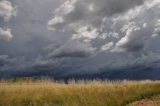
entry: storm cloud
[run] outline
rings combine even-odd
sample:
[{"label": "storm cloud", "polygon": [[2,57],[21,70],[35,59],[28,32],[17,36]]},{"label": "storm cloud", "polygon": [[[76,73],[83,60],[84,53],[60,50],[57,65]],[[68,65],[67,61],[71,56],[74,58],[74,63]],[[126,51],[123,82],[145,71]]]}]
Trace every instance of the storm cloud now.
[{"label": "storm cloud", "polygon": [[[101,1],[93,0],[67,0],[58,8],[54,11],[54,16],[48,23],[48,25],[49,29],[56,30],[61,30],[68,29],[69,25],[72,29],[77,30],[75,29],[78,27],[83,27],[89,25],[88,27],[93,27],[100,26],[105,18],[113,16],[113,15],[121,13],[126,11],[129,9],[134,8],[134,7],[142,4],[144,0],[123,0],[99,0]],[[76,28],[73,28],[74,27],[76,27]]]},{"label": "storm cloud", "polygon": [[[146,47],[148,40],[152,39],[151,36],[153,35],[157,35],[159,30],[157,23],[159,19],[160,12],[158,11],[160,2],[156,0],[150,1],[152,0],[140,0],[142,1],[136,0],[99,0],[101,1],[89,0],[84,2],[83,0],[68,0],[63,3],[59,8],[54,11],[54,15],[52,19],[48,22],[48,26],[49,30],[58,31],[69,31],[73,33],[72,38],[73,39],[79,39],[84,41],[89,41],[89,42],[102,36],[103,35],[108,36],[110,33],[110,37],[114,37],[116,33],[117,38],[119,38],[111,45],[114,46],[110,51],[115,52],[119,51],[124,52],[137,52],[142,50]],[[104,44],[102,48],[104,48]],[[112,42],[114,41],[109,41]]]},{"label": "storm cloud", "polygon": [[49,55],[52,57],[60,57],[58,58],[63,57],[87,57],[93,54],[94,54],[94,53],[96,49],[97,48],[93,48],[89,43],[85,43],[75,40],[69,40],[71,41],[67,41],[64,45],[57,49],[52,53]]},{"label": "storm cloud", "polygon": [[[26,72],[39,71],[45,73],[45,71],[52,73],[53,71],[64,75],[88,73],[99,73],[103,71],[107,72],[109,70],[127,68],[142,65],[140,66],[160,67],[159,63],[160,59],[160,49],[159,45],[160,37],[160,0],[58,0],[43,0],[45,1],[37,0],[0,0],[0,71],[13,71],[11,70]],[[154,66],[151,64],[157,64]]]}]

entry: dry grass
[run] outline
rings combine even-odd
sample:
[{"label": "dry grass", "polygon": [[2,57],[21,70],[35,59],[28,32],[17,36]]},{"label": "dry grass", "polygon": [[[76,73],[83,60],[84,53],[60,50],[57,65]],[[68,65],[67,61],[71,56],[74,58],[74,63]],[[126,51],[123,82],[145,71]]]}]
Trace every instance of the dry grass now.
[{"label": "dry grass", "polygon": [[102,81],[98,80],[92,81],[83,81],[85,80],[79,81],[70,80],[68,84],[63,83],[63,81],[58,82],[50,80],[44,80],[34,81],[30,80],[26,81],[18,81],[14,82],[10,81],[5,81],[5,80],[0,82],[0,106],[124,106],[129,103],[140,99],[149,97],[156,94],[160,94],[160,81],[148,81],[150,80],[142,81]]}]

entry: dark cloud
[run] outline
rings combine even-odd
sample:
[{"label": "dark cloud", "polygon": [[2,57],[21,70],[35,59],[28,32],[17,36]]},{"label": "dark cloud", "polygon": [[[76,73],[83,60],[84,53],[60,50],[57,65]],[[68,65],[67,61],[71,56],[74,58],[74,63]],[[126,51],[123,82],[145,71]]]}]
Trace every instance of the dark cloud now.
[{"label": "dark cloud", "polygon": [[[64,0],[60,1],[54,0],[47,0],[43,1],[39,0],[1,0],[0,4],[0,72],[3,71],[11,72],[12,70],[23,73],[27,72],[31,73],[36,71],[46,75],[45,72],[51,75],[53,71],[63,76],[75,73],[77,74],[86,73],[99,73],[103,71],[107,72],[114,69],[118,70],[119,69],[141,65],[146,66],[156,61],[159,62],[160,58],[159,36],[160,28],[160,14],[159,10],[160,4],[160,0]],[[16,14],[12,9],[17,11],[16,17],[12,17]],[[158,68],[160,63],[155,63]],[[3,4],[2,1],[9,2]],[[6,5],[5,8],[2,6]]]},{"label": "dark cloud", "polygon": [[17,61],[17,59],[15,58],[11,58],[7,55],[0,55],[0,67],[1,71],[11,70],[14,66],[15,69],[14,65],[18,63],[16,63]]},{"label": "dark cloud", "polygon": [[[99,1],[93,0],[82,1],[76,0],[67,0],[58,8],[54,11],[54,17],[48,23],[48,28],[52,30],[64,31],[69,29],[73,33],[72,37],[70,41],[72,41],[72,39],[81,40],[79,41],[83,40],[83,42],[81,43],[89,42],[98,37],[101,28],[99,27],[104,24],[103,23],[103,22],[106,17],[110,17],[114,15],[122,13],[129,10],[130,9],[136,7],[134,6],[142,5],[144,1],[134,0],[136,1],[126,0],[120,0],[122,1],[114,0],[103,0]],[[87,52],[85,48],[84,47],[82,51],[82,47],[79,47],[83,44],[75,44],[80,46],[75,46],[74,43],[66,43],[60,48],[55,51],[54,53],[55,57],[56,55],[60,57],[70,57],[71,54],[71,57],[83,57],[88,56],[88,52],[90,49],[89,48]],[[93,48],[91,44],[89,44],[91,49],[92,48]],[[90,51],[89,54],[93,54],[94,53],[90,53]]]},{"label": "dark cloud", "polygon": [[67,41],[64,45],[57,49],[52,52],[54,53],[52,53],[48,56],[60,58],[67,57],[80,57],[78,58],[83,57],[87,57],[93,55],[96,49],[91,46],[90,44],[81,42],[77,40],[69,40],[71,41]]},{"label": "dark cloud", "polygon": [[[124,35],[117,43],[116,41],[116,45],[115,49],[118,51],[133,52],[138,52],[148,48],[149,42],[150,40],[154,39],[154,35],[158,35],[158,32],[154,30],[158,30],[159,29],[157,24],[160,16],[160,12],[158,11],[157,11],[159,7],[158,6],[160,3],[155,1],[154,2],[148,1],[150,2],[146,2],[146,3],[135,10],[132,10],[133,15],[131,16],[128,14],[124,15],[124,17],[130,17],[127,19],[127,23],[124,24],[120,30]],[[130,18],[131,17],[133,18]]]},{"label": "dark cloud", "polygon": [[55,14],[53,19],[50,20],[48,24],[50,29],[57,30],[63,30],[66,26],[66,28],[71,24],[76,24],[80,23],[80,26],[83,25],[81,26],[85,25],[90,24],[94,26],[98,26],[102,23],[104,18],[107,17],[109,17],[113,15],[121,13],[128,10],[128,9],[133,8],[136,6],[143,4],[144,0],[139,1],[139,0],[102,0],[99,1],[95,0],[67,0],[56,10],[54,14]]}]

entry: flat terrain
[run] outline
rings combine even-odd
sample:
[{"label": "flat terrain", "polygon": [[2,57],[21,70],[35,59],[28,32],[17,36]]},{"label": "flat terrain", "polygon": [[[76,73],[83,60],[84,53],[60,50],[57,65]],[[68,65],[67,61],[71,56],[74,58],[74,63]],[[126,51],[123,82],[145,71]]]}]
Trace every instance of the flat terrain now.
[{"label": "flat terrain", "polygon": [[146,98],[148,98],[154,95],[160,94],[160,81],[148,81],[150,80],[142,81],[96,81],[98,80],[90,81],[71,81],[67,84],[66,84],[62,82],[49,81],[43,80],[45,81],[21,81],[17,82],[3,81],[0,82],[0,106],[125,106],[130,103]]}]

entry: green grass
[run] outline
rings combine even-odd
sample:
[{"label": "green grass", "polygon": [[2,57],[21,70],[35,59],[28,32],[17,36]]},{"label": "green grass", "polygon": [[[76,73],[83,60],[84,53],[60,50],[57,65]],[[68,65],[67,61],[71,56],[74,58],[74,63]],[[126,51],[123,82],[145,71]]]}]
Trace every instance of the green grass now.
[{"label": "green grass", "polygon": [[0,84],[0,106],[125,106],[125,105],[134,101],[149,97],[156,94],[160,94],[160,81],[148,81],[150,80],[144,81],[95,81],[80,81],[76,82],[74,81],[70,81],[68,85],[62,82],[57,82],[49,80],[32,81],[28,80],[30,81],[15,81],[17,82],[9,81],[1,81]]}]

